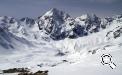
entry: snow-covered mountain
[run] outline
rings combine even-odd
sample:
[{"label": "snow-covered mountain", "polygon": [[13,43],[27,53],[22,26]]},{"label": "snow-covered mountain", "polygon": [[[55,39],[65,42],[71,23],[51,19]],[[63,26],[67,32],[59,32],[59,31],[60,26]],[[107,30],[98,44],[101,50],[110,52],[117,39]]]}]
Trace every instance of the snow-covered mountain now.
[{"label": "snow-covered mountain", "polygon": [[5,50],[10,50],[8,49],[13,50],[11,49],[15,50],[13,49],[20,49],[17,47],[21,47],[19,48],[32,45],[27,39],[21,38],[13,34],[16,33],[18,26],[17,22],[14,18],[5,16],[1,17],[0,18],[0,51],[3,52],[1,51],[6,52],[10,52]]},{"label": "snow-covered mountain", "polygon": [[2,26],[8,29],[9,32],[19,37],[21,37],[27,39],[31,41],[35,41],[40,40],[41,36],[45,37],[45,36],[54,40],[60,40],[66,38],[76,38],[89,35],[90,34],[98,32],[101,30],[105,29],[105,28],[109,27],[109,26],[114,19],[115,18],[105,18],[103,19],[98,17],[94,14],[92,15],[86,14],[76,18],[75,19],[70,17],[70,15],[66,13],[55,8],[52,9],[36,19],[34,19],[26,17],[21,19],[17,19],[10,17],[5,16],[1,17],[0,18],[0,22],[1,26]]},{"label": "snow-covered mountain", "polygon": [[[73,18],[68,14],[55,8],[53,8],[47,12],[43,15],[35,19],[30,18],[26,17],[25,18],[17,19],[12,17],[2,16],[0,18],[0,59],[0,68],[19,67],[38,67],[49,66],[53,67],[64,63],[72,63],[83,62],[84,58],[91,57],[92,57],[92,54],[98,54],[104,51],[105,50],[109,50],[107,51],[108,53],[110,48],[111,49],[110,53],[115,51],[115,47],[118,51],[122,52],[120,50],[122,46],[122,19],[122,15],[118,15],[113,17],[101,18],[97,16],[94,14],[90,15],[90,14],[81,15],[80,17]],[[3,54],[7,52],[10,57],[9,57]],[[92,58],[88,60],[91,61]]]},{"label": "snow-covered mountain", "polygon": [[64,38],[68,35],[68,31],[70,31],[67,29],[72,27],[68,24],[66,24],[66,21],[72,18],[67,14],[66,13],[55,8],[54,8],[44,14],[43,16],[39,17],[39,21],[38,22],[40,30],[41,30],[47,34],[50,35],[51,38],[55,40],[63,39]]},{"label": "snow-covered mountain", "polygon": [[96,14],[90,15],[89,14],[83,15],[81,16],[76,18],[76,19],[71,18],[70,15],[69,15],[66,13],[55,8],[54,8],[44,14],[43,16],[39,17],[38,21],[39,27],[39,29],[43,31],[45,33],[49,35],[52,39],[57,40],[63,39],[68,37],[69,38],[75,38],[88,35],[89,34],[93,33],[98,32],[103,29],[107,27],[108,23],[112,22],[110,20],[110,18],[106,18],[103,20],[95,15]]}]

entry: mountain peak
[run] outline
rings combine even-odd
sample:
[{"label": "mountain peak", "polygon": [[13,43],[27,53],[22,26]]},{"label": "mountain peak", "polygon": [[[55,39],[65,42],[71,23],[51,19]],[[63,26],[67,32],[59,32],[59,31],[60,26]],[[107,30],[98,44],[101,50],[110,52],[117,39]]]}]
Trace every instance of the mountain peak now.
[{"label": "mountain peak", "polygon": [[77,18],[84,19],[89,19],[98,17],[94,14],[84,14],[79,17]]},{"label": "mountain peak", "polygon": [[47,11],[44,15],[45,16],[53,16],[55,14],[59,14],[60,12],[63,13],[63,12],[55,8],[50,9],[52,10]]},{"label": "mountain peak", "polygon": [[54,12],[56,12],[61,11],[56,8],[53,8],[49,11]]},{"label": "mountain peak", "polygon": [[47,19],[47,17],[58,18],[65,17],[66,18],[71,16],[63,11],[59,10],[56,8],[52,8],[52,9],[46,12],[42,17],[44,20],[46,16]]}]

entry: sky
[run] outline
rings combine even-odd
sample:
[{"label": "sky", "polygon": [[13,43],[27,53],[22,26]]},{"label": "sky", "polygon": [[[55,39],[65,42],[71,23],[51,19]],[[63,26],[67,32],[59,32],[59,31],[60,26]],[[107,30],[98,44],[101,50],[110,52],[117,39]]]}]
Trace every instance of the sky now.
[{"label": "sky", "polygon": [[46,12],[50,10],[52,8],[58,8],[56,9],[62,10],[69,14],[73,17],[77,17],[82,15],[83,14],[95,14],[99,16],[100,17],[110,17],[116,15],[122,14],[122,0],[0,0],[0,16],[5,16],[20,17],[18,18],[25,17],[30,17],[35,18],[42,15]]}]

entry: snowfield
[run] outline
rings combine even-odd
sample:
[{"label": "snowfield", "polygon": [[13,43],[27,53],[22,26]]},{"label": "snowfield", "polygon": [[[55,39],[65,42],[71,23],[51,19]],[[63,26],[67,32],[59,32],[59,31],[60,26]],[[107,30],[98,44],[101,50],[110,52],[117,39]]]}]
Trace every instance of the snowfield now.
[{"label": "snowfield", "polygon": [[[28,67],[33,72],[37,71],[38,70],[49,70],[49,75],[122,75],[122,15],[111,18],[108,18],[109,20],[104,19],[104,21],[102,20],[96,16],[82,15],[82,16],[75,19],[72,19],[69,15],[59,11],[56,9],[51,9],[53,10],[49,11],[37,20],[35,22],[33,19],[25,18],[21,19],[22,22],[16,22],[16,20],[12,20],[12,25],[6,22],[5,25],[5,29],[1,20],[0,23],[0,69],[5,70],[3,69]],[[104,54],[111,54],[112,56],[112,61],[116,64],[116,68],[115,69],[111,69],[109,65],[104,65],[101,63],[102,59],[101,56]],[[77,26],[78,25],[80,25],[83,30],[82,34],[75,30],[75,26],[78,31]],[[4,74],[7,75],[18,75],[16,74]],[[40,31],[37,24],[41,25],[39,26],[41,30]],[[104,27],[105,24],[105,28],[103,30],[102,26]],[[64,24],[69,24],[70,22],[70,25],[66,25]],[[57,39],[58,36],[61,39]],[[101,24],[98,22],[102,21]],[[6,20],[9,21],[10,18]],[[64,34],[64,36],[60,36]],[[88,27],[89,30],[87,30]],[[91,24],[90,26],[88,25]]]}]

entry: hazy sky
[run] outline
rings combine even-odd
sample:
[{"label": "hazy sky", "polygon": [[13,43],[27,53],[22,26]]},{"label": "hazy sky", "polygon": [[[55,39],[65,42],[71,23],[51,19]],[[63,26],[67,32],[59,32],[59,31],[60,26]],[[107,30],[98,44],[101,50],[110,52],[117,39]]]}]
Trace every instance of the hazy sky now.
[{"label": "hazy sky", "polygon": [[66,12],[67,14],[68,12],[71,16],[76,17],[86,13],[91,13],[91,14],[95,13],[97,15],[101,17],[101,16],[105,17],[106,16],[112,16],[116,14],[122,14],[122,0],[0,0],[0,16],[4,16],[7,15],[5,16],[21,17],[34,17],[34,18],[44,14],[44,13],[52,8],[57,8]]}]

